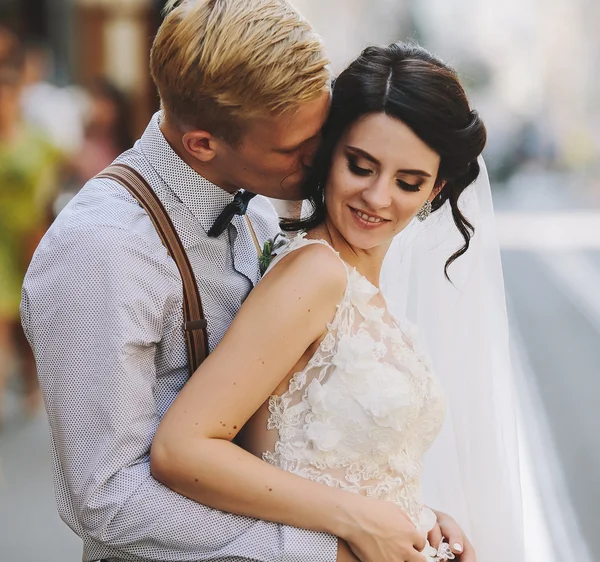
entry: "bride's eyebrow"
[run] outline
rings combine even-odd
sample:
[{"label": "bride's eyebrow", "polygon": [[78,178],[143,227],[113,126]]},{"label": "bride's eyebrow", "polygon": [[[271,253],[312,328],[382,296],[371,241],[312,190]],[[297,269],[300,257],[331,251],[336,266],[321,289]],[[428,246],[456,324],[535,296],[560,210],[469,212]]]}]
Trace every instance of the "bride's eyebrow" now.
[{"label": "bride's eyebrow", "polygon": [[376,165],[380,166],[380,162],[373,156],[367,152],[359,148],[349,145],[345,147],[351,152],[362,157]]},{"label": "bride's eyebrow", "polygon": [[[345,147],[351,152],[362,157],[376,165],[380,166],[381,164],[376,158],[367,152],[362,149],[349,145]],[[397,173],[408,175],[412,175],[424,177],[431,177],[431,174],[423,170],[413,169],[399,169]]]}]

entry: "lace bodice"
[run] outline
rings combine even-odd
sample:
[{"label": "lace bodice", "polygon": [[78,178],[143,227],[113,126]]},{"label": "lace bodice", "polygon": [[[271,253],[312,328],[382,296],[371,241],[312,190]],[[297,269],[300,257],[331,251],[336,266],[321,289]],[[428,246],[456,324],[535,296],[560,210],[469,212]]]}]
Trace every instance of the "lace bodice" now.
[{"label": "lace bodice", "polygon": [[[328,485],[394,502],[403,508],[424,535],[435,525],[435,515],[422,504],[420,487],[421,459],[441,428],[445,411],[445,403],[441,387],[432,372],[429,360],[418,347],[415,330],[408,322],[393,320],[383,308],[369,303],[379,290],[354,269],[345,263],[348,281],[344,296],[321,344],[304,369],[293,376],[284,395],[270,397],[268,429],[278,431],[278,437],[274,449],[263,454],[263,459],[285,470]],[[270,266],[291,252],[310,243],[328,244],[321,240],[309,240],[300,235],[288,242]]]}]

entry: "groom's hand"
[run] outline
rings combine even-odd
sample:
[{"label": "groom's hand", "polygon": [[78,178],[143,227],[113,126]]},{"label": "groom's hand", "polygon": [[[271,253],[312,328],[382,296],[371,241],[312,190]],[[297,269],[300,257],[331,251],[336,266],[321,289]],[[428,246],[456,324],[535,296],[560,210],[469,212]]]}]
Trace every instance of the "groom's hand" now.
[{"label": "groom's hand", "polygon": [[432,510],[436,514],[437,522],[435,526],[430,532],[428,536],[430,544],[436,548],[438,547],[443,537],[445,537],[450,546],[452,551],[460,562],[476,562],[476,557],[474,548],[456,521],[450,515],[438,511]]}]

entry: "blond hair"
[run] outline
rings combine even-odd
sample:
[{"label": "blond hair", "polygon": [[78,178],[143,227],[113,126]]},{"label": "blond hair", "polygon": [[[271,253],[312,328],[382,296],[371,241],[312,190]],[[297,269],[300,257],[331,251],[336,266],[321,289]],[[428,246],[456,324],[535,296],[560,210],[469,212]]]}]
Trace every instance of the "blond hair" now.
[{"label": "blond hair", "polygon": [[160,95],[162,107],[168,119],[181,129],[200,128],[234,143],[241,137],[245,122],[253,117],[292,110],[300,103],[314,100],[329,87],[330,75],[321,39],[286,0],[183,0],[172,0],[167,5],[168,12],[153,43],[151,54],[151,72]]}]

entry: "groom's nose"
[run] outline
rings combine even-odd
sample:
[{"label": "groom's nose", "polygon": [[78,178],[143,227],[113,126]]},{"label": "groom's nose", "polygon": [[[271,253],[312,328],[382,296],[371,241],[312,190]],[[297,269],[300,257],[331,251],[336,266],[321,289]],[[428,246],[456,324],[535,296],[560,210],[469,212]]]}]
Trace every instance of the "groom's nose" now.
[{"label": "groom's nose", "polygon": [[300,161],[304,168],[311,168],[320,140],[320,136],[316,136],[308,142],[303,147],[301,156]]}]

